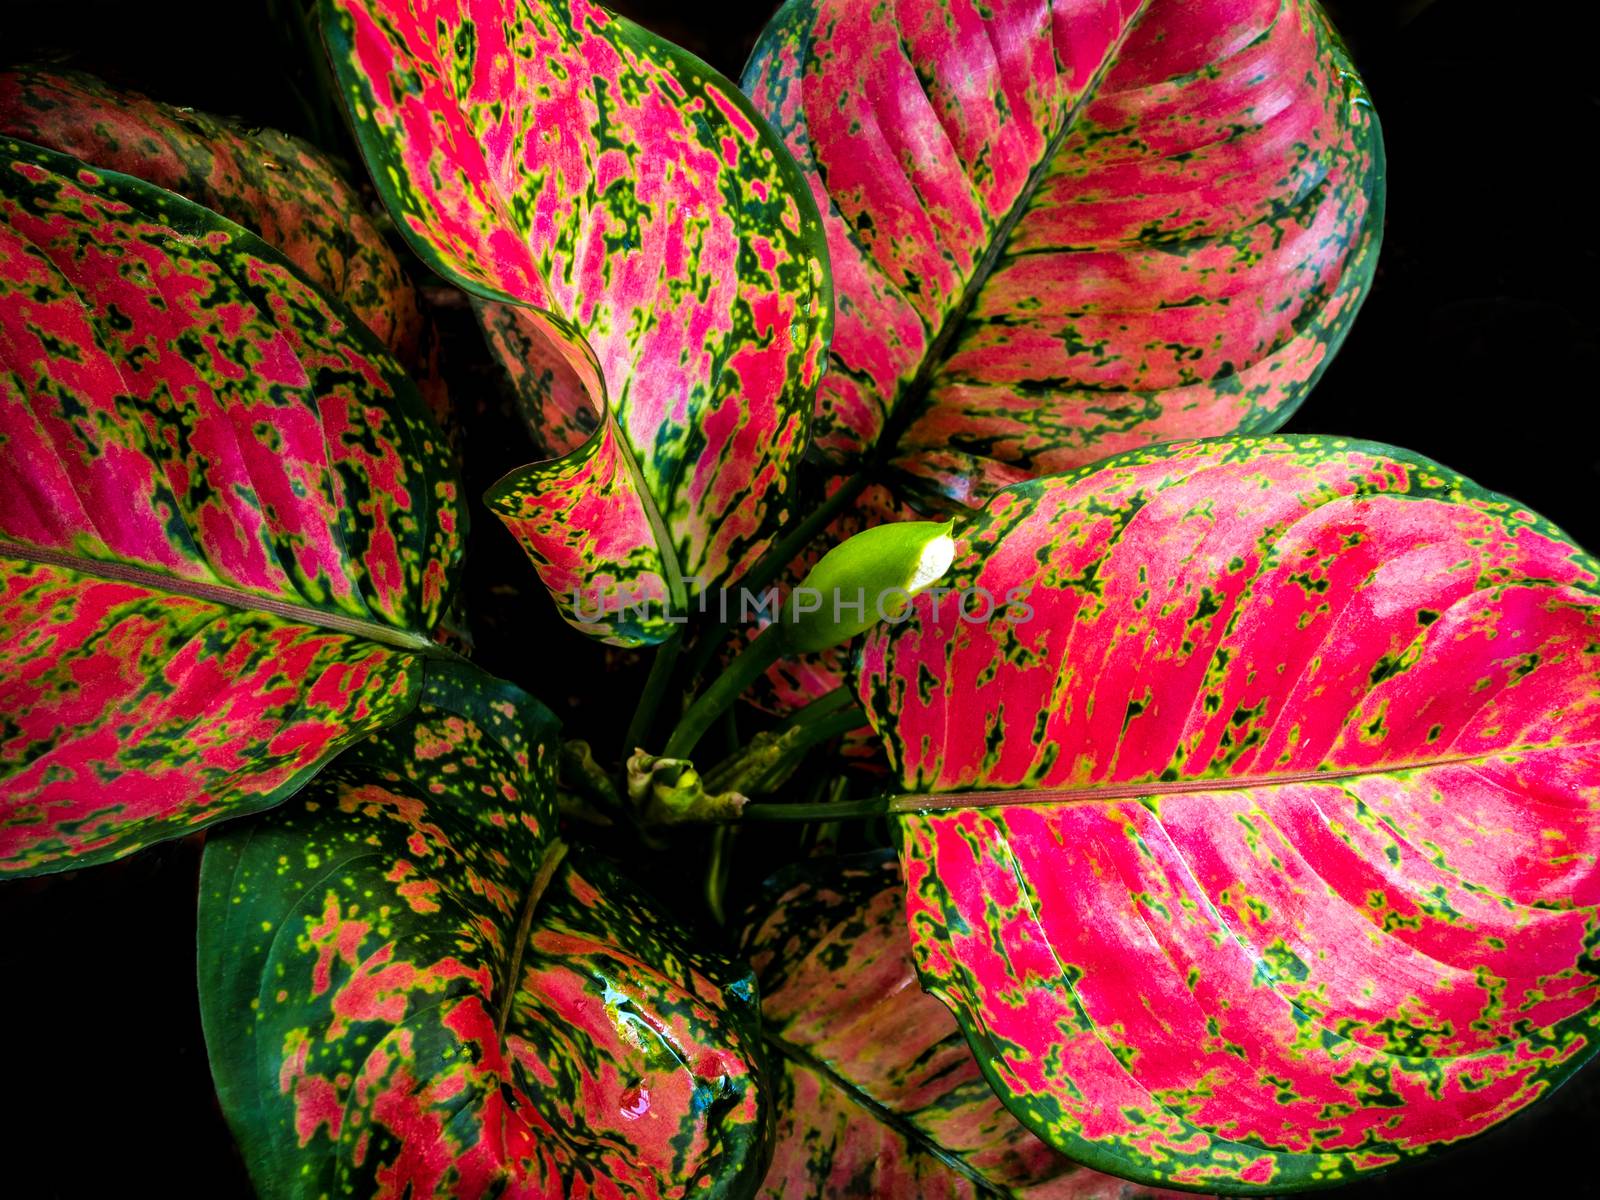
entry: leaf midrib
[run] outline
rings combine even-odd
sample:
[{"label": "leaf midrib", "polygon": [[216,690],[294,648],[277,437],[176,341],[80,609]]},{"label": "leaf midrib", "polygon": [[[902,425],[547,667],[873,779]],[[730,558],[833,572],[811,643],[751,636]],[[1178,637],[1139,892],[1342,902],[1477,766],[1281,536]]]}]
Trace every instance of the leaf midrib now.
[{"label": "leaf midrib", "polygon": [[454,657],[450,651],[423,634],[263,595],[236,587],[187,579],[132,565],[95,559],[0,536],[0,556],[35,564],[53,566],[106,581],[127,583],[157,591],[230,607],[240,611],[268,615],[294,623],[347,634],[436,657]]},{"label": "leaf midrib", "polygon": [[1060,128],[1052,135],[1010,209],[999,224],[964,287],[959,302],[947,312],[933,338],[929,342],[911,382],[900,390],[891,404],[877,442],[879,458],[886,459],[893,454],[901,437],[923,408],[948,351],[994,271],[996,265],[1047,176],[1062,144],[1075,129],[1083,111],[1097,96],[1107,74],[1117,64],[1126,41],[1150,9],[1147,0],[1122,31],[1098,67],[1090,83],[1063,118]]},{"label": "leaf midrib", "polygon": [[518,990],[518,978],[531,932],[535,910],[566,855],[567,846],[559,840],[554,840],[546,846],[535,874],[524,896],[518,925],[513,937],[511,957],[507,969],[504,993],[496,1019],[496,1039],[504,1052],[506,1030]]},{"label": "leaf midrib", "polygon": [[982,1195],[1004,1199],[1013,1196],[1012,1192],[997,1186],[983,1176],[963,1158],[944,1147],[906,1116],[887,1106],[841,1075],[826,1062],[768,1030],[765,1035],[766,1043],[795,1065],[820,1076],[881,1123],[888,1126],[919,1150],[934,1158],[972,1183]]},{"label": "leaf midrib", "polygon": [[1186,794],[1268,788],[1402,774],[1444,767],[1480,764],[1515,754],[1561,749],[1576,751],[1597,743],[1583,742],[1533,746],[1508,747],[1478,754],[1342,769],[1301,771],[1270,775],[1134,782],[1067,788],[1016,788],[954,792],[898,793],[882,798],[887,812],[906,815],[959,810],[1058,804],[1083,804]]}]

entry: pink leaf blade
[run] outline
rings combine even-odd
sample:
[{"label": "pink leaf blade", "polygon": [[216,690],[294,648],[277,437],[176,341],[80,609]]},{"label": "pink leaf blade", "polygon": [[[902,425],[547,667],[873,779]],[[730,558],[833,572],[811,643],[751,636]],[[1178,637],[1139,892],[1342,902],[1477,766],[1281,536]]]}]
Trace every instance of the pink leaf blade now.
[{"label": "pink leaf blade", "polygon": [[769,882],[762,918],[745,929],[744,944],[762,983],[764,1029],[782,1070],[775,1084],[781,1100],[776,1151],[761,1193],[769,1197],[822,1194],[910,1195],[964,1198],[997,1194],[1027,1200],[1117,1200],[1163,1195],[1079,1166],[1043,1145],[1009,1115],[991,1090],[947,1010],[919,989],[903,922],[905,894],[892,856],[868,855],[840,860],[836,865],[802,864]]},{"label": "pink leaf blade", "polygon": [[282,801],[347,744],[401,716],[416,697],[418,661],[455,586],[465,523],[448,450],[395,361],[347,311],[321,296],[284,258],[240,227],[149,184],[11,139],[0,162],[0,497],[0,555],[7,563],[0,635],[5,716],[0,722],[0,870],[25,873],[104,861],[234,814]]},{"label": "pink leaf blade", "polygon": [[688,933],[616,869],[585,849],[555,842],[555,718],[519,690],[467,667],[430,664],[421,701],[410,717],[347,754],[291,804],[209,839],[201,877],[200,978],[204,1031],[222,1106],[263,1196],[302,1196],[341,1188],[371,1195],[628,1197],[749,1190],[758,1174],[765,1132],[750,974],[694,947]]},{"label": "pink leaf blade", "polygon": [[[411,8],[386,0],[329,0],[324,9],[329,46],[377,186],[409,240],[431,266],[482,300],[526,307],[565,362],[594,366],[584,380],[595,427],[609,411],[620,434],[615,452],[635,464],[639,504],[654,511],[652,556],[667,567],[666,591],[675,611],[685,604],[677,574],[717,585],[735,581],[757,561],[787,514],[790,484],[804,447],[832,320],[825,241],[802,179],[762,120],[737,90],[692,56],[584,0],[530,4],[505,21],[496,6],[457,0]],[[581,405],[568,382],[548,413],[542,396],[535,406],[554,426],[533,431],[542,445],[574,454]],[[628,560],[606,558],[607,531],[592,527],[586,555],[608,577],[633,571]],[[663,634],[635,628],[618,635],[624,642]],[[503,325],[490,344],[511,349]]]},{"label": "pink leaf blade", "polygon": [[828,233],[841,309],[831,374],[819,393],[816,441],[832,458],[891,457],[950,500],[991,495],[1004,468],[1037,475],[1068,469],[1153,443],[1275,428],[1295,410],[1338,348],[1371,281],[1381,232],[1383,156],[1375,115],[1343,48],[1312,0],[1222,0],[1081,5],[1018,0],[978,7],[954,0],[860,7],[841,0],[790,0],[762,36],[744,81],[810,177]]},{"label": "pink leaf blade", "polygon": [[124,856],[152,842],[180,836],[217,820],[270,807],[295,792],[327,761],[369,732],[400,718],[416,699],[419,665],[415,654],[345,634],[19,560],[0,552],[7,567],[0,602],[0,821],[0,872],[16,874],[63,870]]},{"label": "pink leaf blade", "polygon": [[518,469],[493,485],[484,500],[522,546],[570,625],[613,644],[636,645],[661,641],[674,630],[668,566],[661,556],[652,516],[614,421],[609,416],[581,447],[561,458]]},{"label": "pink leaf blade", "polygon": [[1539,1098],[1593,1055],[1600,1004],[1594,953],[1600,897],[1600,568],[1546,521],[1426,460],[1373,444],[1304,437],[1198,442],[1125,455],[1098,468],[1002,490],[960,533],[951,586],[1017,594],[1028,611],[973,624],[920,598],[910,622],[868,639],[857,683],[909,795],[903,799],[908,917],[922,979],[953,1009],[1009,1108],[1048,1143],[1099,1168],[1156,1184],[1271,1192],[1335,1184],[1483,1131]]},{"label": "pink leaf blade", "polygon": [[277,248],[327,294],[339,300],[405,363],[416,360],[424,329],[415,294],[398,261],[363,210],[358,197],[317,150],[291,137],[266,128],[245,134],[219,118],[163,104],[136,93],[117,93],[95,78],[79,73],[23,69],[0,75],[0,132],[66,153],[103,168],[129,174],[176,192],[248,228]]}]

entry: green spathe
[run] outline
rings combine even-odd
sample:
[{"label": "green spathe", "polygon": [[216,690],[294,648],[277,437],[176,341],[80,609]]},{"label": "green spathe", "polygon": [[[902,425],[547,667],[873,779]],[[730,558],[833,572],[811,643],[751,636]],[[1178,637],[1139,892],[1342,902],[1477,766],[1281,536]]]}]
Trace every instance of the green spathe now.
[{"label": "green spathe", "polygon": [[954,557],[953,522],[897,522],[868,529],[839,544],[824,555],[788,599],[781,628],[782,639],[790,651],[802,653],[819,651],[843,643],[884,620],[894,621],[904,613],[912,598],[944,577]]}]

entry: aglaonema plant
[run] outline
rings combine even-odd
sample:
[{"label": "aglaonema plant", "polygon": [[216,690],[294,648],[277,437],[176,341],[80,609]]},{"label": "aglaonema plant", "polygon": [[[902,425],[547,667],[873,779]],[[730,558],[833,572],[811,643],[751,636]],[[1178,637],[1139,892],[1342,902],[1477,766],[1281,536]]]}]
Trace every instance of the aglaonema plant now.
[{"label": "aglaonema plant", "polygon": [[[1383,154],[1376,116],[1342,45],[1312,0],[1190,5],[1170,0],[1087,5],[862,4],[852,0],[790,0],[771,22],[745,73],[746,86],[804,168],[826,227],[840,312],[827,375],[819,388],[814,445],[840,474],[812,521],[823,521],[874,486],[927,513],[981,502],[998,487],[1032,476],[1078,467],[1128,449],[1182,438],[1275,429],[1295,411],[1343,340],[1371,282],[1382,232]],[[838,663],[822,658],[773,671],[780,691],[803,679],[802,701],[839,679]],[[884,520],[882,499],[870,499],[853,519]]]},{"label": "aglaonema plant", "polygon": [[885,851],[818,864],[800,864],[772,879],[759,914],[741,939],[761,982],[765,1040],[771,1050],[778,1115],[776,1147],[761,1196],[865,1194],[957,1198],[1002,1193],[1034,1200],[1127,1200],[1159,1194],[1088,1169],[1045,1146],[1009,1116],[989,1086],[947,1011],[918,988],[903,925],[903,888],[892,852]]},{"label": "aglaonema plant", "polygon": [[423,660],[440,652],[431,637],[456,583],[465,517],[449,452],[411,383],[376,339],[259,238],[166,190],[10,139],[0,144],[0,277],[5,393],[0,419],[6,483],[0,496],[0,555],[5,556],[3,621],[4,806],[0,813],[0,869],[11,873],[100,862],[218,819],[281,803],[345,746],[406,713],[417,697]]},{"label": "aglaonema plant", "polygon": [[755,1053],[755,988],[748,977],[695,950],[688,936],[604,862],[556,837],[554,719],[529,696],[467,668],[435,665],[412,716],[344,756],[288,804],[253,825],[234,824],[205,848],[200,901],[200,993],[219,1094],[258,1188],[263,1195],[641,1195],[746,1193],[760,1179],[765,1132]]},{"label": "aglaonema plant", "polygon": [[688,611],[690,579],[702,589],[735,583],[765,551],[786,515],[790,484],[803,452],[833,313],[825,245],[817,213],[792,161],[737,88],[681,49],[594,5],[536,3],[507,10],[469,4],[413,6],[357,0],[329,0],[321,6],[329,50],[376,184],[405,236],[425,261],[491,309],[495,344],[515,346],[519,373],[537,370],[545,395],[532,407],[553,458],[511,473],[485,499],[529,552],[550,592],[578,627],[626,644],[665,641]]},{"label": "aglaonema plant", "polygon": [[963,530],[951,585],[994,589],[1028,572],[1030,621],[974,625],[920,603],[910,622],[867,639],[856,687],[898,770],[908,924],[922,980],[954,1009],[998,1093],[1024,1124],[1079,1161],[1133,1177],[1265,1193],[1343,1181],[1482,1129],[1536,1099],[1593,1055],[1600,1002],[1593,957],[1596,887],[1595,740],[1600,713],[1600,608],[1596,563],[1542,519],[1418,456],[1374,445],[1304,437],[1206,441],[1132,454],[1093,470],[1007,489]]},{"label": "aglaonema plant", "polygon": [[[1344,1184],[1475,1135],[1535,1102],[1592,1057],[1599,1023],[1600,567],[1546,520],[1412,452],[1338,438],[1272,436],[1339,348],[1372,278],[1381,228],[1383,156],[1375,116],[1340,41],[1312,0],[1099,3],[787,0],[737,86],[666,40],[585,1],[322,0],[330,69],[386,220],[317,148],[48,70],[0,75],[0,870],[19,876],[94,864],[205,828],[198,911],[199,1000],[217,1096],[262,1196],[1137,1196],[1162,1188],[1269,1195]],[[532,437],[528,458],[483,497],[535,569],[509,580],[593,639],[658,650],[631,706],[552,714],[559,678],[498,679],[496,646],[440,632],[459,604],[472,424],[451,412],[401,243],[470,304]],[[866,746],[888,774],[853,771]]]},{"label": "aglaonema plant", "polygon": [[1372,277],[1381,227],[1382,159],[1377,124],[1358,75],[1313,0],[1251,0],[1193,5],[1175,0],[1112,0],[1087,6],[1010,1],[981,6],[928,0],[890,5],[841,0],[787,0],[763,36],[745,73],[745,84],[805,169],[827,230],[840,313],[828,375],[820,387],[815,444],[834,461],[885,466],[895,486],[973,504],[995,486],[1177,438],[1276,428],[1302,400],[1344,335]]}]

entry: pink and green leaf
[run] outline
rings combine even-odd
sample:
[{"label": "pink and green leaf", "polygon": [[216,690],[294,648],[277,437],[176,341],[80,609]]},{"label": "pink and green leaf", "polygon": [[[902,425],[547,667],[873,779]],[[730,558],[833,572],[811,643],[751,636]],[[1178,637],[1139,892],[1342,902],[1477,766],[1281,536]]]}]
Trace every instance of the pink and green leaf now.
[{"label": "pink and green leaf", "polygon": [[1047,1147],[1010,1116],[989,1087],[948,1010],[919,989],[904,924],[905,892],[892,853],[832,865],[795,867],[770,884],[761,920],[746,931],[744,942],[761,984],[764,1028],[773,1061],[779,1127],[776,1150],[761,1195],[778,1200],[848,1196],[962,1199],[995,1196],[1032,1200],[1128,1200],[1153,1193],[1078,1165]]},{"label": "pink and green leaf", "polygon": [[416,697],[420,657],[453,590],[465,521],[447,451],[410,385],[380,343],[257,237],[167,191],[18,141],[0,139],[0,661],[0,871],[54,870],[109,859],[209,822],[279,803],[346,744],[404,714]]},{"label": "pink and green leaf", "polygon": [[1085,5],[1033,0],[788,1],[761,38],[744,83],[808,175],[826,226],[839,309],[830,370],[819,391],[815,441],[841,460],[875,452],[927,487],[972,504],[1015,477],[1069,469],[1154,442],[1277,427],[1306,395],[1346,332],[1373,274],[1381,227],[1382,151],[1377,122],[1358,76],[1314,0],[1100,0]]},{"label": "pink and green leaf", "polygon": [[[664,640],[684,614],[686,577],[710,588],[734,581],[758,560],[785,518],[791,479],[802,455],[832,320],[825,240],[808,188],[782,145],[736,88],[686,52],[584,0],[535,0],[510,12],[481,0],[323,0],[325,36],[375,182],[401,229],[428,264],[485,303],[491,346],[508,354],[525,405],[540,416],[536,435],[558,459],[518,469],[490,491],[487,502],[517,535],[572,624],[623,644]],[[634,591],[644,614],[575,612],[598,597],[571,594],[574,581]],[[528,375],[527,357],[554,368]]]},{"label": "pink and green leaf", "polygon": [[594,436],[601,422],[585,382],[547,337],[537,332],[516,305],[480,302],[476,310],[491,352],[505,370],[521,415],[537,446],[554,458],[576,452]]},{"label": "pink and green leaf", "polygon": [[1022,599],[981,624],[920,598],[911,621],[868,638],[859,691],[908,792],[903,847],[911,937],[923,982],[955,1012],[993,1085],[1022,1123],[1080,1162],[1153,1183],[1271,1193],[1337,1184],[1485,1130],[1540,1098],[1594,1054],[1600,1016],[1600,567],[1540,517],[1421,458],[1383,446],[1308,437],[1201,442],[1126,455],[1096,469],[1003,490],[960,533],[951,586]]},{"label": "pink and green leaf", "polygon": [[160,103],[136,93],[118,92],[86,74],[26,68],[0,74],[0,133],[54,149],[102,168],[132,175],[177,193],[248,229],[279,250],[325,293],[341,302],[407,365],[417,362],[424,327],[414,292],[397,259],[363,211],[362,202],[323,155],[309,145],[269,128],[243,132],[217,117]]},{"label": "pink and green leaf", "polygon": [[753,982],[723,962],[690,948],[689,936],[604,860],[554,842],[554,718],[518,690],[463,667],[432,664],[415,714],[344,755],[287,806],[208,837],[201,878],[200,969],[202,1016],[219,1095],[261,1196],[310,1197],[339,1194],[401,1197],[566,1196],[605,1199],[746,1195],[759,1176],[767,1134],[757,1070]]}]

